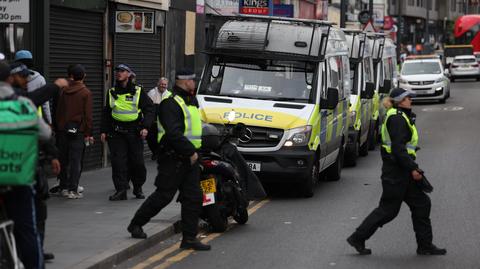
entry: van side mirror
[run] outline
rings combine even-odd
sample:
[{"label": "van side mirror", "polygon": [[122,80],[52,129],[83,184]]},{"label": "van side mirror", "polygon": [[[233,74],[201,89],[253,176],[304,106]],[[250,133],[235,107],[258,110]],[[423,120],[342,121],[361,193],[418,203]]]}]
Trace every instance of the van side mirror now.
[{"label": "van side mirror", "polygon": [[381,93],[388,94],[390,91],[392,87],[392,81],[387,79],[385,80],[384,81],[383,86],[380,87],[379,92]]},{"label": "van side mirror", "polygon": [[326,100],[324,99],[321,100],[321,108],[326,109],[335,109],[337,106],[339,102],[339,92],[337,88],[332,88],[332,87],[327,89],[327,98]]},{"label": "van side mirror", "polygon": [[372,99],[375,93],[375,84],[372,82],[366,82],[365,86],[365,90],[361,92],[361,99]]}]

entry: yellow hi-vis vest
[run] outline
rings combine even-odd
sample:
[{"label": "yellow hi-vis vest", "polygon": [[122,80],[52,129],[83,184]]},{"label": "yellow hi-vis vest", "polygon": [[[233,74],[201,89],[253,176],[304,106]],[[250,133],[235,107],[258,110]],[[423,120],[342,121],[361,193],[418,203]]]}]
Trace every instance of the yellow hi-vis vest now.
[{"label": "yellow hi-vis vest", "polygon": [[131,122],[137,120],[141,111],[139,108],[139,102],[141,90],[142,89],[138,86],[135,87],[136,90],[134,96],[130,93],[120,94],[122,95],[116,95],[118,99],[115,99],[112,93],[116,88],[111,88],[109,91],[110,106],[112,110],[112,118],[118,121],[123,122]]},{"label": "yellow hi-vis vest", "polygon": [[[197,107],[192,105],[187,105],[181,97],[174,95],[176,96],[170,97],[176,101],[181,108],[184,116],[184,123],[185,127],[184,134],[187,139],[193,144],[196,149],[200,149],[201,145],[202,125],[200,113]],[[162,138],[165,134],[165,131],[158,120],[157,122],[159,129],[157,137],[157,141],[160,142]]]},{"label": "yellow hi-vis vest", "polygon": [[[157,126],[158,133],[157,138],[158,144],[165,133],[165,130],[164,130],[162,125],[161,125],[159,117],[157,116],[156,122]],[[172,96],[172,95],[171,91],[167,90],[167,92],[163,95],[161,100],[160,103],[164,100]]]},{"label": "yellow hi-vis vest", "polygon": [[[387,127],[387,122],[390,116],[398,114],[398,109],[392,108],[387,111],[386,119],[385,119],[381,129],[382,146],[386,151],[387,153],[391,154],[392,151],[391,146],[391,139]],[[404,112],[400,112],[409,127],[412,134],[411,139],[406,145],[407,150],[408,154],[416,157],[416,151],[419,139],[417,130],[415,125],[411,124],[410,120]]]},{"label": "yellow hi-vis vest", "polygon": [[41,118],[43,118],[43,110],[41,106],[39,106],[37,110],[37,115]]}]

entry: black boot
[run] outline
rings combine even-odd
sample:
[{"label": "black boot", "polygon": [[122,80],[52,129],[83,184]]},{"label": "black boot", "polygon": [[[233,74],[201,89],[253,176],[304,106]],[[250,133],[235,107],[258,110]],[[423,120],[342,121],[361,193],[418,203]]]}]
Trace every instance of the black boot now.
[{"label": "black boot", "polygon": [[365,241],[356,239],[352,234],[351,236],[347,238],[347,242],[353,247],[355,248],[360,255],[369,255],[372,253],[371,249],[367,249],[365,246]]},{"label": "black boot", "polygon": [[417,254],[420,255],[446,255],[447,251],[445,248],[439,248],[432,244],[430,246],[426,247],[418,247],[417,250]]},{"label": "black boot", "polygon": [[45,261],[53,260],[55,257],[53,253],[50,253],[44,252],[43,256]]},{"label": "black boot", "polygon": [[109,200],[112,201],[127,200],[127,194],[126,190],[122,190],[124,191],[118,191],[114,194],[109,197]]},{"label": "black boot", "polygon": [[194,239],[183,239],[180,246],[181,249],[192,249],[198,251],[207,251],[211,250],[211,246],[206,244],[204,244],[197,239],[196,238]]},{"label": "black boot", "polygon": [[127,228],[128,232],[130,232],[133,239],[134,238],[141,239],[145,239],[147,238],[147,234],[143,231],[142,227],[138,225],[130,224]]},{"label": "black boot", "polygon": [[145,196],[143,192],[141,187],[137,188],[134,188],[133,193],[137,199],[145,199]]}]

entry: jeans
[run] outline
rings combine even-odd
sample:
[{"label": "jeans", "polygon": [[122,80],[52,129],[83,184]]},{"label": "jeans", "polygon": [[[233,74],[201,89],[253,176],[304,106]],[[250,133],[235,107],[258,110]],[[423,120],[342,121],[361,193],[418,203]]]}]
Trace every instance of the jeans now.
[{"label": "jeans", "polygon": [[60,154],[59,160],[61,165],[61,171],[59,177],[61,190],[65,189],[71,191],[77,191],[81,174],[82,168],[82,163],[83,155],[85,147],[83,133],[79,133],[75,135],[70,135],[65,132],[57,132],[57,146],[59,150]]}]

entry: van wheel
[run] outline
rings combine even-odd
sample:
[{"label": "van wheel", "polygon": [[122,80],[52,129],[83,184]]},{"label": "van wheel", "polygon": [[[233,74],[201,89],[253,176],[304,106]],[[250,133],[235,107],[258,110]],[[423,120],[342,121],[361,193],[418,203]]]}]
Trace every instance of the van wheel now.
[{"label": "van wheel", "polygon": [[342,141],[342,146],[340,147],[336,162],[326,169],[326,180],[329,181],[338,181],[341,177],[341,172],[343,167],[344,155],[344,148],[343,143]]},{"label": "van wheel", "polygon": [[349,147],[349,148],[344,155],[344,162],[345,166],[352,167],[356,166],[357,162],[359,148],[359,144],[358,139],[354,146]]},{"label": "van wheel", "polygon": [[440,105],[441,104],[445,104],[447,99],[447,97],[442,98],[444,99],[439,100]]},{"label": "van wheel", "polygon": [[[365,141],[363,145],[360,146],[359,151],[359,156],[360,156],[364,157],[368,155],[369,141],[367,137],[367,141]],[[370,135],[370,131],[369,129],[367,136],[368,138]]]},{"label": "van wheel", "polygon": [[310,173],[303,181],[301,185],[301,190],[303,197],[308,198],[310,198],[314,196],[314,188],[316,184],[319,180],[320,168],[320,162],[318,156],[315,159],[311,169]]},{"label": "van wheel", "polygon": [[451,83],[452,82],[455,82],[455,78],[451,77],[453,78],[450,78]]}]

